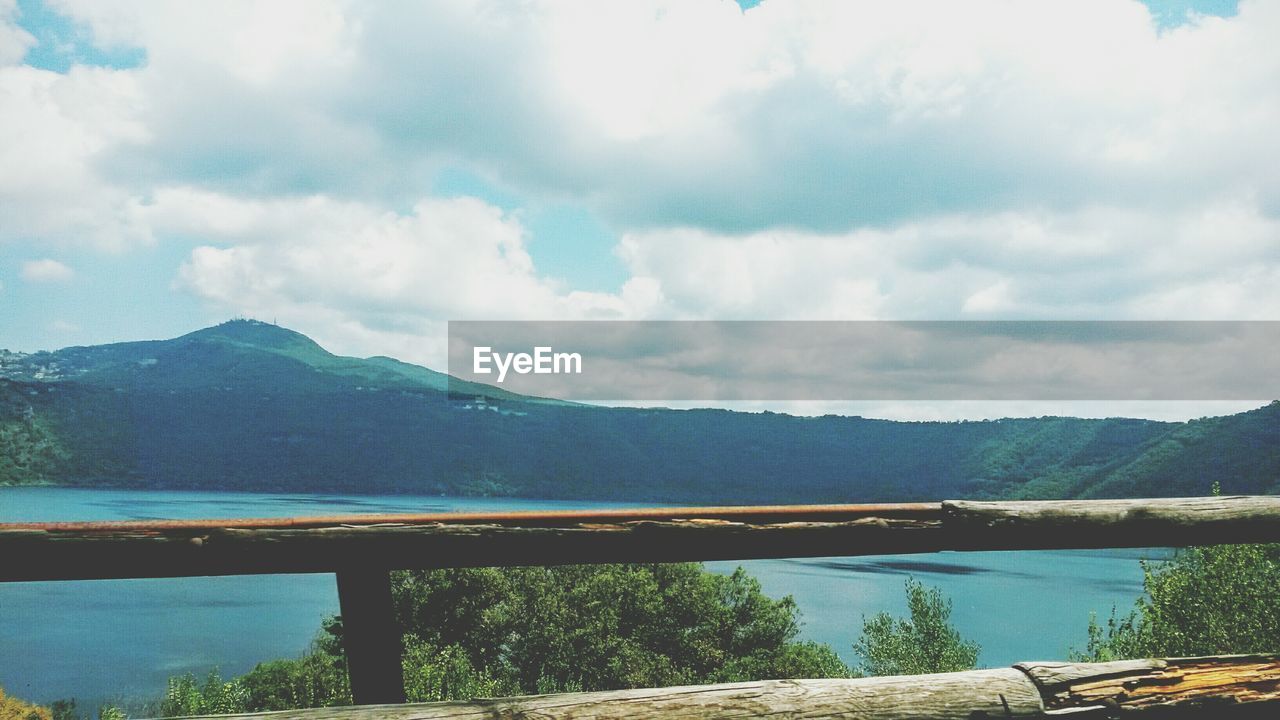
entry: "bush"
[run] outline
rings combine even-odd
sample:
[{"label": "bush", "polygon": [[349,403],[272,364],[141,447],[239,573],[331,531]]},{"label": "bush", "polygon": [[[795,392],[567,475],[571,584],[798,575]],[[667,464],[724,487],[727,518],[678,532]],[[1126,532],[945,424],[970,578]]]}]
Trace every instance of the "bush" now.
[{"label": "bush", "polygon": [[977,644],[964,640],[949,622],[952,605],[937,588],[927,587],[912,579],[907,579],[906,584],[909,619],[895,619],[887,613],[881,613],[863,621],[862,637],[854,644],[854,649],[864,660],[858,668],[867,675],[905,675],[961,671],[975,668],[980,648]]},{"label": "bush", "polygon": [[[497,691],[531,693],[634,688],[788,677],[847,676],[848,669],[828,646],[796,642],[799,612],[790,596],[775,601],[763,594],[757,581],[740,569],[729,576],[709,572],[695,564],[652,564],[470,569],[397,573],[393,587],[397,613],[415,657],[425,659],[435,652],[441,665],[423,665],[425,676],[441,680],[429,685],[433,697],[458,698]],[[447,692],[444,678],[455,679]]]},{"label": "bush", "polygon": [[519,694],[520,690],[507,678],[495,678],[474,667],[465,649],[458,645],[451,645],[443,649],[437,649],[418,640],[412,636],[405,636],[405,651],[402,662],[407,700],[411,702],[424,702],[487,696],[491,697]]},{"label": "bush", "polygon": [[[167,693],[160,706],[161,714],[168,717],[236,713],[248,711],[248,694],[242,683],[237,680],[223,682],[218,672],[214,669],[201,684],[192,673],[169,679]],[[107,720],[104,711],[102,720]]]},{"label": "bush", "polygon": [[350,686],[343,658],[322,652],[313,652],[300,658],[277,660],[260,664],[238,680],[246,695],[246,710],[256,712],[351,704]]},{"label": "bush", "polygon": [[1079,659],[1098,661],[1147,657],[1169,657],[1243,653],[1270,653],[1280,651],[1280,562],[1280,545],[1230,545],[1179,550],[1171,561],[1144,564],[1144,595],[1127,616],[1118,617],[1114,609],[1105,627],[1091,617],[1087,650],[1074,655]]},{"label": "bush", "polygon": [[31,704],[6,695],[4,690],[0,687],[0,720],[51,720],[52,716],[50,711],[46,708]]},{"label": "bush", "polygon": [[[468,569],[393,573],[394,612],[404,632],[403,671],[407,698],[413,701],[452,700],[486,696],[615,689],[779,678],[848,676],[849,670],[827,645],[796,641],[799,613],[791,597],[775,600],[764,595],[758,582],[740,569],[729,576],[712,573],[695,564],[658,564]],[[214,672],[202,684],[191,675],[172,679],[160,711],[170,716],[233,712],[250,712],[349,704],[351,699],[341,641],[341,618],[329,621],[306,657],[262,663],[238,679],[226,683]]]}]

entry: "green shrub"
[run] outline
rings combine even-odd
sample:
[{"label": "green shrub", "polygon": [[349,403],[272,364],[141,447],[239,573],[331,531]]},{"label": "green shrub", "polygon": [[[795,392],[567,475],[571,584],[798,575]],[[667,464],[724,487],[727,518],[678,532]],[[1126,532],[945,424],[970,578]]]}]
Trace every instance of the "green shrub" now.
[{"label": "green shrub", "polygon": [[950,672],[974,669],[980,649],[977,644],[965,640],[950,624],[951,602],[943,596],[939,589],[927,587],[911,578],[905,582],[910,618],[894,618],[887,613],[881,613],[863,621],[862,637],[854,644],[854,650],[864,659],[858,668],[867,675],[899,675]]}]

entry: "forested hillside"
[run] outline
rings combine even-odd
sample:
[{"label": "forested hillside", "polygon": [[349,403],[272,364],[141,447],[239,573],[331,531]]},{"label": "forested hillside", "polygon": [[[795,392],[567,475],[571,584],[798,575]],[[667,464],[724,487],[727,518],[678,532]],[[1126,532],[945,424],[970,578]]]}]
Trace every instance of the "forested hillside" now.
[{"label": "forested hillside", "polygon": [[[263,323],[236,321],[171,340],[79,348],[23,356],[5,355],[0,382],[0,484],[44,483],[107,486],[327,492],[476,494],[685,503],[840,502],[954,498],[1150,496],[1200,494],[1216,479],[1227,493],[1274,493],[1280,482],[1280,403],[1244,414],[1180,423],[1119,419],[1040,418],[975,422],[897,422],[844,417],[805,418],[778,414],[590,407],[523,398],[482,386],[469,386],[450,401],[443,374],[386,358],[358,359],[333,356],[301,334]],[[472,401],[472,393],[487,396],[483,408]]]}]

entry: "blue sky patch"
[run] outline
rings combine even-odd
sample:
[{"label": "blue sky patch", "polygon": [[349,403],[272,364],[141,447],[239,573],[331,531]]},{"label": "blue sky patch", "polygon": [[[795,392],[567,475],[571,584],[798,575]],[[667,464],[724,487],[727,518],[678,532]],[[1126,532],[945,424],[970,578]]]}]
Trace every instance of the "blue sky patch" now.
[{"label": "blue sky patch", "polygon": [[1160,29],[1170,29],[1187,23],[1195,15],[1230,17],[1238,14],[1238,0],[1143,0]]},{"label": "blue sky patch", "polygon": [[124,47],[101,47],[95,44],[90,28],[76,22],[52,9],[40,0],[18,0],[18,25],[32,35],[37,41],[24,58],[26,65],[65,74],[74,64],[121,69],[126,69],[142,65],[147,57],[142,48]]},{"label": "blue sky patch", "polygon": [[433,195],[440,197],[473,197],[508,212],[515,211],[528,234],[527,249],[539,274],[562,280],[576,289],[588,291],[613,292],[619,290],[628,277],[625,266],[613,252],[619,238],[598,215],[579,203],[558,202],[546,203],[529,200],[510,190],[501,187],[479,175],[459,166],[447,166],[438,171],[432,190]]}]

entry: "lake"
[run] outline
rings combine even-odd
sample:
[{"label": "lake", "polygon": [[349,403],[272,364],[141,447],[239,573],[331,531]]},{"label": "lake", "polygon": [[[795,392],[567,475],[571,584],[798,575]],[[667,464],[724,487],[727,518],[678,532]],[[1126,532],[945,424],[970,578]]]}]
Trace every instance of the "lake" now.
[{"label": "lake", "polygon": [[[192,672],[202,676],[216,666],[226,677],[247,671],[259,661],[303,654],[325,616],[338,612],[336,592],[332,575],[288,575],[144,580],[0,583],[0,686],[12,695],[39,702],[75,696],[83,709],[93,709],[104,699],[123,701],[159,698],[170,675]],[[953,621],[962,634],[982,644],[981,665],[1007,665],[1018,661],[1063,658],[1071,647],[1083,647],[1090,611],[1105,617],[1115,605],[1125,612],[1142,592],[1140,557],[1167,557],[1168,550],[990,552],[705,563],[712,571],[730,572],[740,564],[759,579],[768,595],[793,595],[803,613],[802,637],[831,644],[848,663],[856,660],[851,648],[865,614],[905,612],[904,582],[909,576],[941,588],[954,601]],[[538,510],[614,507],[618,504],[477,498],[275,494],[40,488],[0,488],[0,522],[261,517],[347,513]]]}]

